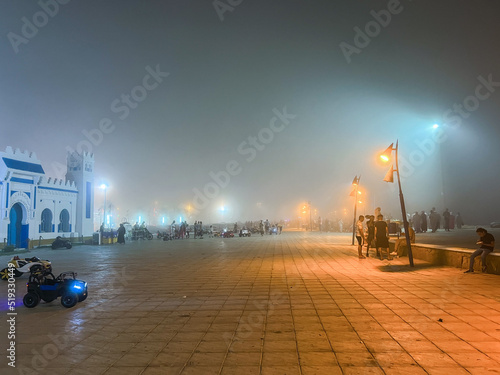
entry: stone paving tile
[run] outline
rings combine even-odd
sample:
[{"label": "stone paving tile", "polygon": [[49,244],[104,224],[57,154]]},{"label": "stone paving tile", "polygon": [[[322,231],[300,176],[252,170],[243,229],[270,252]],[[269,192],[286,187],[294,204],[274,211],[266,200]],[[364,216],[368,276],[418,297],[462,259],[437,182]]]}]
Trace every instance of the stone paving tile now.
[{"label": "stone paving tile", "polygon": [[[408,268],[405,258],[382,262],[373,258],[359,260],[347,236],[312,233],[285,232],[282,236],[174,241],[166,243],[158,241],[128,243],[124,246],[75,246],[71,252],[33,251],[35,255],[52,260],[55,269],[75,269],[90,286],[89,299],[71,309],[63,309],[58,303],[42,304],[34,309],[25,309],[21,302],[25,280],[18,279],[18,330],[16,339],[18,363],[30,367],[35,358],[33,351],[52,344],[55,336],[61,345],[50,359],[43,358],[38,372],[56,374],[303,374],[475,374],[500,373],[500,302],[494,298],[500,291],[495,275],[465,275],[456,269],[430,266],[417,260],[415,269]],[[153,272],[145,256],[162,272]],[[5,326],[0,325],[0,335],[5,335]],[[5,367],[2,357],[0,363],[2,375]],[[5,298],[5,290],[0,289],[0,298]],[[488,294],[480,295],[478,291],[488,289]]]}]

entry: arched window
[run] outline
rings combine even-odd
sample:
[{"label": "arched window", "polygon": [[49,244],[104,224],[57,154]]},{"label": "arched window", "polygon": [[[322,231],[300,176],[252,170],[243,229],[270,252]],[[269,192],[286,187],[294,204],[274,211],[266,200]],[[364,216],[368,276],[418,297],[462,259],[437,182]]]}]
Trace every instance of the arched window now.
[{"label": "arched window", "polygon": [[59,232],[70,232],[70,226],[69,222],[70,218],[69,212],[65,209],[63,209],[60,214]]},{"label": "arched window", "polygon": [[49,232],[53,232],[52,223],[53,217],[52,213],[50,209],[47,208],[42,211],[41,218],[40,232],[45,232],[45,233]]}]

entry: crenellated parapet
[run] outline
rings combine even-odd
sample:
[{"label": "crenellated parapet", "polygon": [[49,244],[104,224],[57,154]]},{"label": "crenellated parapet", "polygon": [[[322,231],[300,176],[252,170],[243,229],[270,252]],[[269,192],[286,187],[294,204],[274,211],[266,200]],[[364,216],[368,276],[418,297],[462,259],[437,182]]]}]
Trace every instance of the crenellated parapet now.
[{"label": "crenellated parapet", "polygon": [[75,194],[79,192],[74,182],[72,181],[48,177],[50,178],[41,177],[37,185],[38,189],[41,194],[48,193],[52,194],[57,192],[57,193],[66,195],[67,194]]},{"label": "crenellated parapet", "polygon": [[22,151],[18,148],[14,149],[8,145],[4,151],[0,151],[0,174],[2,177],[9,173],[17,173],[37,175],[41,175],[45,174],[40,160],[39,160],[34,152],[29,152],[28,150]]},{"label": "crenellated parapet", "polygon": [[7,146],[5,152],[4,152],[7,157],[10,156],[15,156],[15,159],[29,162],[33,163],[40,164],[41,162],[37,157],[35,152],[31,152],[27,150],[22,151],[18,148],[14,149],[10,146]]},{"label": "crenellated parapet", "polygon": [[46,178],[47,177],[41,177],[37,185],[40,187],[55,187],[66,188],[72,190],[77,190],[75,183],[72,181],[55,178],[50,177]]}]

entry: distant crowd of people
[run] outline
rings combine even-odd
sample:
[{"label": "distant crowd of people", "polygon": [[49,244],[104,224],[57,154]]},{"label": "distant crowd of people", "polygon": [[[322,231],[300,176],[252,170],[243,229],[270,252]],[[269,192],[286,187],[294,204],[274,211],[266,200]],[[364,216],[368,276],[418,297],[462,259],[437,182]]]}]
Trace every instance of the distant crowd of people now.
[{"label": "distant crowd of people", "polygon": [[425,211],[420,212],[416,211],[410,219],[410,226],[414,229],[416,233],[425,233],[430,229],[433,234],[442,226],[445,231],[449,231],[456,226],[460,230],[464,224],[461,214],[458,212],[454,216],[447,207],[441,216],[437,211],[435,207],[433,207],[428,215],[427,215]]}]

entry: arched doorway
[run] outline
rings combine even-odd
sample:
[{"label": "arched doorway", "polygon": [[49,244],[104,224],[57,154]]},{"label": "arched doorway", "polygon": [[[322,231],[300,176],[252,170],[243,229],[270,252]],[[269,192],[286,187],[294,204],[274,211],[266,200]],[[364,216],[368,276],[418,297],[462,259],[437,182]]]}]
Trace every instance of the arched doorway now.
[{"label": "arched doorway", "polygon": [[70,223],[69,225],[70,216],[68,210],[64,209],[63,209],[60,214],[60,221],[59,228],[59,232],[70,232]]},{"label": "arched doorway", "polygon": [[53,218],[52,211],[47,208],[42,211],[41,218],[40,232],[48,233],[49,232],[53,232],[53,227],[52,222]]},{"label": "arched doorway", "polygon": [[13,245],[17,248],[27,248],[28,246],[29,224],[23,224],[23,221],[26,221],[25,215],[25,211],[26,211],[21,203],[16,203],[11,207],[9,215],[10,222],[8,226],[8,244]]}]

